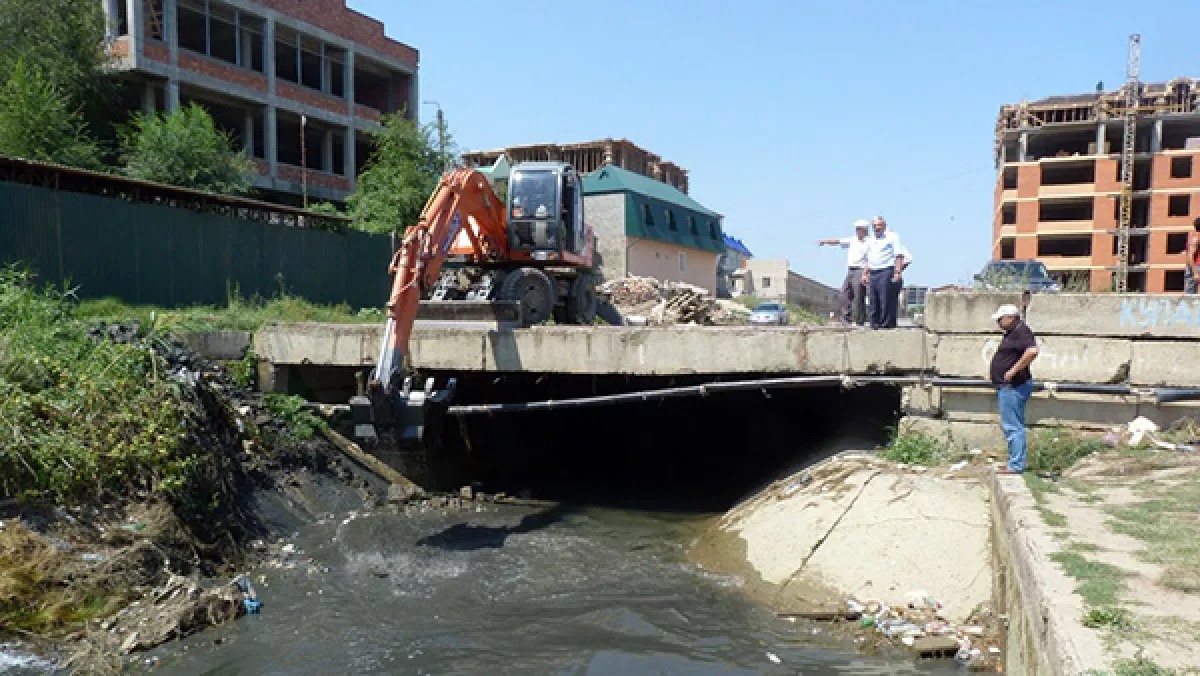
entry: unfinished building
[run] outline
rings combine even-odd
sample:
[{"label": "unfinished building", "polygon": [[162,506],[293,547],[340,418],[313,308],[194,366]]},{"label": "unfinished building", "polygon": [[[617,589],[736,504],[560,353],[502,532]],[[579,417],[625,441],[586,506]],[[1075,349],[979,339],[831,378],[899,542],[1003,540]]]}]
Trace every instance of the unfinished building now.
[{"label": "unfinished building", "polygon": [[[995,155],[996,174],[992,259],[1037,259],[1073,289],[1110,290],[1117,265],[1117,230],[1119,215],[1121,153],[1125,100],[1123,90],[1106,91],[1100,85],[1095,92],[1002,106],[995,126]],[[1153,292],[1183,291],[1186,244],[1194,219],[1200,215],[1200,168],[1195,161],[1200,151],[1200,80],[1181,78],[1167,82],[1141,85],[1137,112],[1128,285],[1130,291]]]},{"label": "unfinished building", "polygon": [[688,172],[674,163],[667,161],[627,140],[610,138],[601,140],[570,144],[537,144],[463,153],[462,158],[466,166],[481,167],[492,167],[502,155],[511,163],[530,161],[561,161],[570,164],[582,173],[590,173],[608,165],[616,166],[668,184],[686,194],[688,190]]},{"label": "unfinished building", "polygon": [[383,24],[346,7],[344,0],[102,0],[107,18],[110,65],[128,83],[126,108],[145,112],[172,111],[193,101],[209,110],[218,126],[229,133],[258,166],[255,186],[270,200],[294,204],[304,195],[317,200],[343,201],[354,189],[355,177],[369,156],[369,133],[379,128],[382,114],[400,112],[415,120],[418,100],[418,51],[385,36]]}]

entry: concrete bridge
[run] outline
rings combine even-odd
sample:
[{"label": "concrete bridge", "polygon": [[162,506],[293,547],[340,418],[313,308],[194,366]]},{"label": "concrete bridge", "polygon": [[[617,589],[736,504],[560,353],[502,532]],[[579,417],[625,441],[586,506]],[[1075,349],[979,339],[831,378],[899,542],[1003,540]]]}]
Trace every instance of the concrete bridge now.
[{"label": "concrete bridge", "polygon": [[[1200,387],[1200,297],[1093,294],[943,293],[929,295],[925,327],[879,331],[792,327],[774,328],[724,327],[588,327],[544,326],[510,332],[417,326],[412,337],[412,363],[419,369],[463,374],[521,372],[571,375],[690,376],[700,375],[903,374],[968,378],[982,378],[1001,337],[989,315],[1002,303],[1013,303],[1025,308],[1027,321],[1040,338],[1041,355],[1033,368],[1037,381],[1130,386],[1124,393],[1039,393],[1030,405],[1030,424],[1106,428],[1144,414],[1163,425],[1198,412],[1190,403],[1155,405],[1149,391],[1157,387]],[[383,334],[381,325],[292,324],[267,327],[253,335],[232,333],[195,336],[196,346],[214,357],[237,358],[251,340],[265,388],[285,389],[290,371],[318,366],[366,370],[373,366]],[[916,426],[967,444],[997,442],[994,397],[988,390],[908,385],[905,391],[905,412]]]}]

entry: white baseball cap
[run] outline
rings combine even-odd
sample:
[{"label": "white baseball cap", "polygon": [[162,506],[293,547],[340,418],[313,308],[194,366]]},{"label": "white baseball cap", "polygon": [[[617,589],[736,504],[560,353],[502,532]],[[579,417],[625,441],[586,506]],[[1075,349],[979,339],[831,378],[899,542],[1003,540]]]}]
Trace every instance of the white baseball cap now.
[{"label": "white baseball cap", "polygon": [[869,229],[870,225],[869,221],[865,219],[859,219],[854,222],[854,226],[856,230],[861,229]]},{"label": "white baseball cap", "polygon": [[998,320],[1007,316],[1015,316],[1019,317],[1021,313],[1018,307],[1011,304],[1005,304],[1000,306],[992,316],[992,320]]}]

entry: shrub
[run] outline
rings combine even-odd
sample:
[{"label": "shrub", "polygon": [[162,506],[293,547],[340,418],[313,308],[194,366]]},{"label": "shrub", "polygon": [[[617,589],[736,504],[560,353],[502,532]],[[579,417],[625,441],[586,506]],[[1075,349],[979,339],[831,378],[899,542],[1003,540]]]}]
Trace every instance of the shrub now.
[{"label": "shrub", "polygon": [[921,433],[902,433],[895,436],[893,440],[883,452],[883,457],[895,462],[918,465],[934,465],[939,463],[945,453],[942,444],[934,437]]}]

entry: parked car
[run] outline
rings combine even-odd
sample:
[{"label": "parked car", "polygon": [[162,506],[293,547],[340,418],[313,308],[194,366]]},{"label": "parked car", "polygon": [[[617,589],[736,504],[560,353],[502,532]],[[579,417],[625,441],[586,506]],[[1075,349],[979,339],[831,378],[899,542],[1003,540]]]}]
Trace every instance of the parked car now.
[{"label": "parked car", "polygon": [[1061,284],[1051,276],[1042,262],[1035,260],[1000,260],[987,263],[981,272],[974,277],[977,287],[990,290],[1015,290],[1039,292],[1061,292]]},{"label": "parked car", "polygon": [[749,321],[751,325],[761,326],[770,325],[787,325],[789,322],[789,316],[785,307],[781,303],[763,302],[757,305],[750,316]]}]

